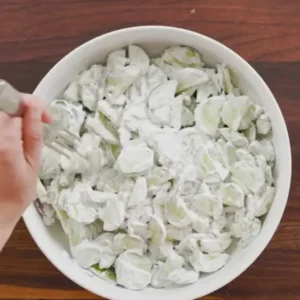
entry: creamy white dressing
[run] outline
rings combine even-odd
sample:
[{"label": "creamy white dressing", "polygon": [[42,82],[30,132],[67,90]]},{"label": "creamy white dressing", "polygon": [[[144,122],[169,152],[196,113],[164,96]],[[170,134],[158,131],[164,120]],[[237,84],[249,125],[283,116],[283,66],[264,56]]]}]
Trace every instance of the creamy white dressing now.
[{"label": "creamy white dressing", "polygon": [[259,234],[262,224],[260,218],[268,212],[276,192],[274,185],[273,167],[275,162],[275,152],[271,139],[272,123],[260,105],[255,104],[233,84],[227,65],[217,65],[215,69],[206,67],[197,51],[189,47],[175,46],[168,49],[158,58],[150,60],[146,52],[138,46],[132,45],[125,49],[120,49],[109,54],[105,65],[94,65],[84,71],[67,87],[60,100],[54,100],[50,107],[53,117],[82,139],[76,151],[68,160],[48,148],[44,148],[39,180],[37,186],[38,208],[46,225],[51,226],[58,218],[69,240],[71,254],[79,265],[105,280],[132,290],[139,290],[151,285],[156,288],[189,284],[197,281],[201,273],[215,272],[224,266],[230,257],[227,251],[233,240],[238,239],[238,247],[245,247]]}]

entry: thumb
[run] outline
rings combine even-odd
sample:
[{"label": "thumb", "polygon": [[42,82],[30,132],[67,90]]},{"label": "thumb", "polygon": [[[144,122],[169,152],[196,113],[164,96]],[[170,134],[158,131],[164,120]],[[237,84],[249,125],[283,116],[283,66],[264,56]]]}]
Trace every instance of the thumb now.
[{"label": "thumb", "polygon": [[43,108],[34,98],[31,100],[27,100],[25,106],[25,110],[23,118],[23,145],[24,155],[27,162],[33,170],[38,171],[40,163],[43,144],[44,132],[44,126],[42,120]]},{"label": "thumb", "polygon": [[30,94],[22,94],[22,105],[25,111],[27,104],[33,102],[38,102],[40,106],[41,104],[42,110],[42,119],[43,123],[50,123],[52,122],[52,118],[48,111],[46,109],[41,99],[40,99],[34,95]]}]

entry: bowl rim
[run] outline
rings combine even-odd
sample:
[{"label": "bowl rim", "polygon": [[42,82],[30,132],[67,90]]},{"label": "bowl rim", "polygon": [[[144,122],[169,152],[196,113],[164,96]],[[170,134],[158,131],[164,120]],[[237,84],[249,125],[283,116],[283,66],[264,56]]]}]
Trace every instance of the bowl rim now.
[{"label": "bowl rim", "polygon": [[[267,85],[261,77],[253,68],[250,64],[235,52],[228,47],[218,41],[197,32],[181,28],[169,26],[157,26],[150,25],[148,26],[138,26],[125,28],[106,33],[96,37],[80,45],[60,59],[43,78],[38,85],[33,93],[38,95],[40,90],[44,89],[45,82],[49,80],[55,73],[61,63],[66,60],[75,55],[85,47],[93,43],[98,40],[104,39],[109,36],[117,35],[131,31],[133,35],[136,32],[140,33],[145,30],[161,31],[162,30],[169,31],[175,34],[179,32],[183,34],[191,35],[195,38],[199,38],[218,47],[232,56],[237,60],[238,64],[242,64],[256,79],[268,98],[272,100],[276,112],[281,118],[283,126],[284,136],[281,137],[287,148],[286,159],[287,177],[285,180],[286,185],[284,193],[284,199],[281,199],[281,205],[273,215],[274,219],[268,226],[268,233],[260,244],[258,250],[250,254],[247,259],[240,264],[238,270],[229,274],[218,280],[218,282],[204,292],[198,289],[194,290],[180,298],[172,297],[172,299],[190,300],[207,295],[221,288],[236,278],[248,268],[258,257],[266,247],[275,233],[278,227],[285,209],[288,198],[291,183],[292,165],[291,149],[289,135],[285,121],[276,99]],[[38,235],[35,234],[35,224],[31,220],[31,213],[34,206],[32,203],[23,215],[24,222],[34,241],[50,262],[62,273],[78,285],[87,290],[95,294],[109,299],[118,300],[126,299],[118,293],[111,293],[96,287],[91,284],[81,281],[74,275],[60,266],[58,261],[52,257],[51,252],[48,247],[41,242]],[[137,292],[135,300],[142,296],[147,300],[153,296],[148,297]]]}]

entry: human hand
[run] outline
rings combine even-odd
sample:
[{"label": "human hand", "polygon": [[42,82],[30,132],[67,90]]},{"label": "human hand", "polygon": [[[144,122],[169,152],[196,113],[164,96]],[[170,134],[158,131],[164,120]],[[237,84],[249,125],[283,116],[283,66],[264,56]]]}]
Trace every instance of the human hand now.
[{"label": "human hand", "polygon": [[[24,116],[22,118],[18,117],[12,117],[0,111],[0,250],[17,222],[26,208],[36,197],[36,188],[42,150],[43,144],[43,123],[51,123],[51,118],[39,100],[35,97],[31,95],[23,95]],[[2,240],[4,235],[4,242]]]}]

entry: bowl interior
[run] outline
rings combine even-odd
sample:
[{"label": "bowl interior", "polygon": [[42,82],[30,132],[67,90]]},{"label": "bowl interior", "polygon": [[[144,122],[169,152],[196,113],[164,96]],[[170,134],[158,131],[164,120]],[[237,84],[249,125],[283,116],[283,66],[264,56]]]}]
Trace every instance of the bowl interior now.
[{"label": "bowl interior", "polygon": [[246,94],[250,96],[253,101],[262,105],[271,118],[273,129],[273,140],[276,151],[276,180],[277,192],[272,206],[264,222],[263,228],[258,236],[249,247],[234,251],[228,264],[218,272],[203,276],[195,284],[178,288],[162,289],[148,288],[139,292],[131,291],[111,285],[96,277],[92,276],[78,267],[68,254],[68,243],[59,225],[49,228],[44,225],[38,213],[32,204],[24,214],[24,219],[28,228],[39,247],[53,264],[68,277],[78,284],[94,293],[110,299],[140,299],[141,295],[145,300],[157,298],[162,299],[183,300],[193,299],[210,293],[231,281],[247,268],[258,256],[263,250],[273,235],[278,225],[285,207],[290,185],[291,167],[291,160],[289,139],[285,123],[279,108],[272,94],[266,85],[256,72],[239,56],[223,45],[211,39],[196,33],[177,28],[154,26],[145,26],[126,29],[113,32],[94,39],[81,46],[62,59],[46,76],[35,90],[35,94],[50,103],[60,95],[70,81],[80,72],[95,63],[104,63],[108,54],[112,51],[130,44],[137,44],[143,47],[150,56],[154,57],[159,54],[170,45],[187,45],[193,47],[201,53],[206,63],[213,65],[217,63],[226,63],[234,73],[234,83]]}]

